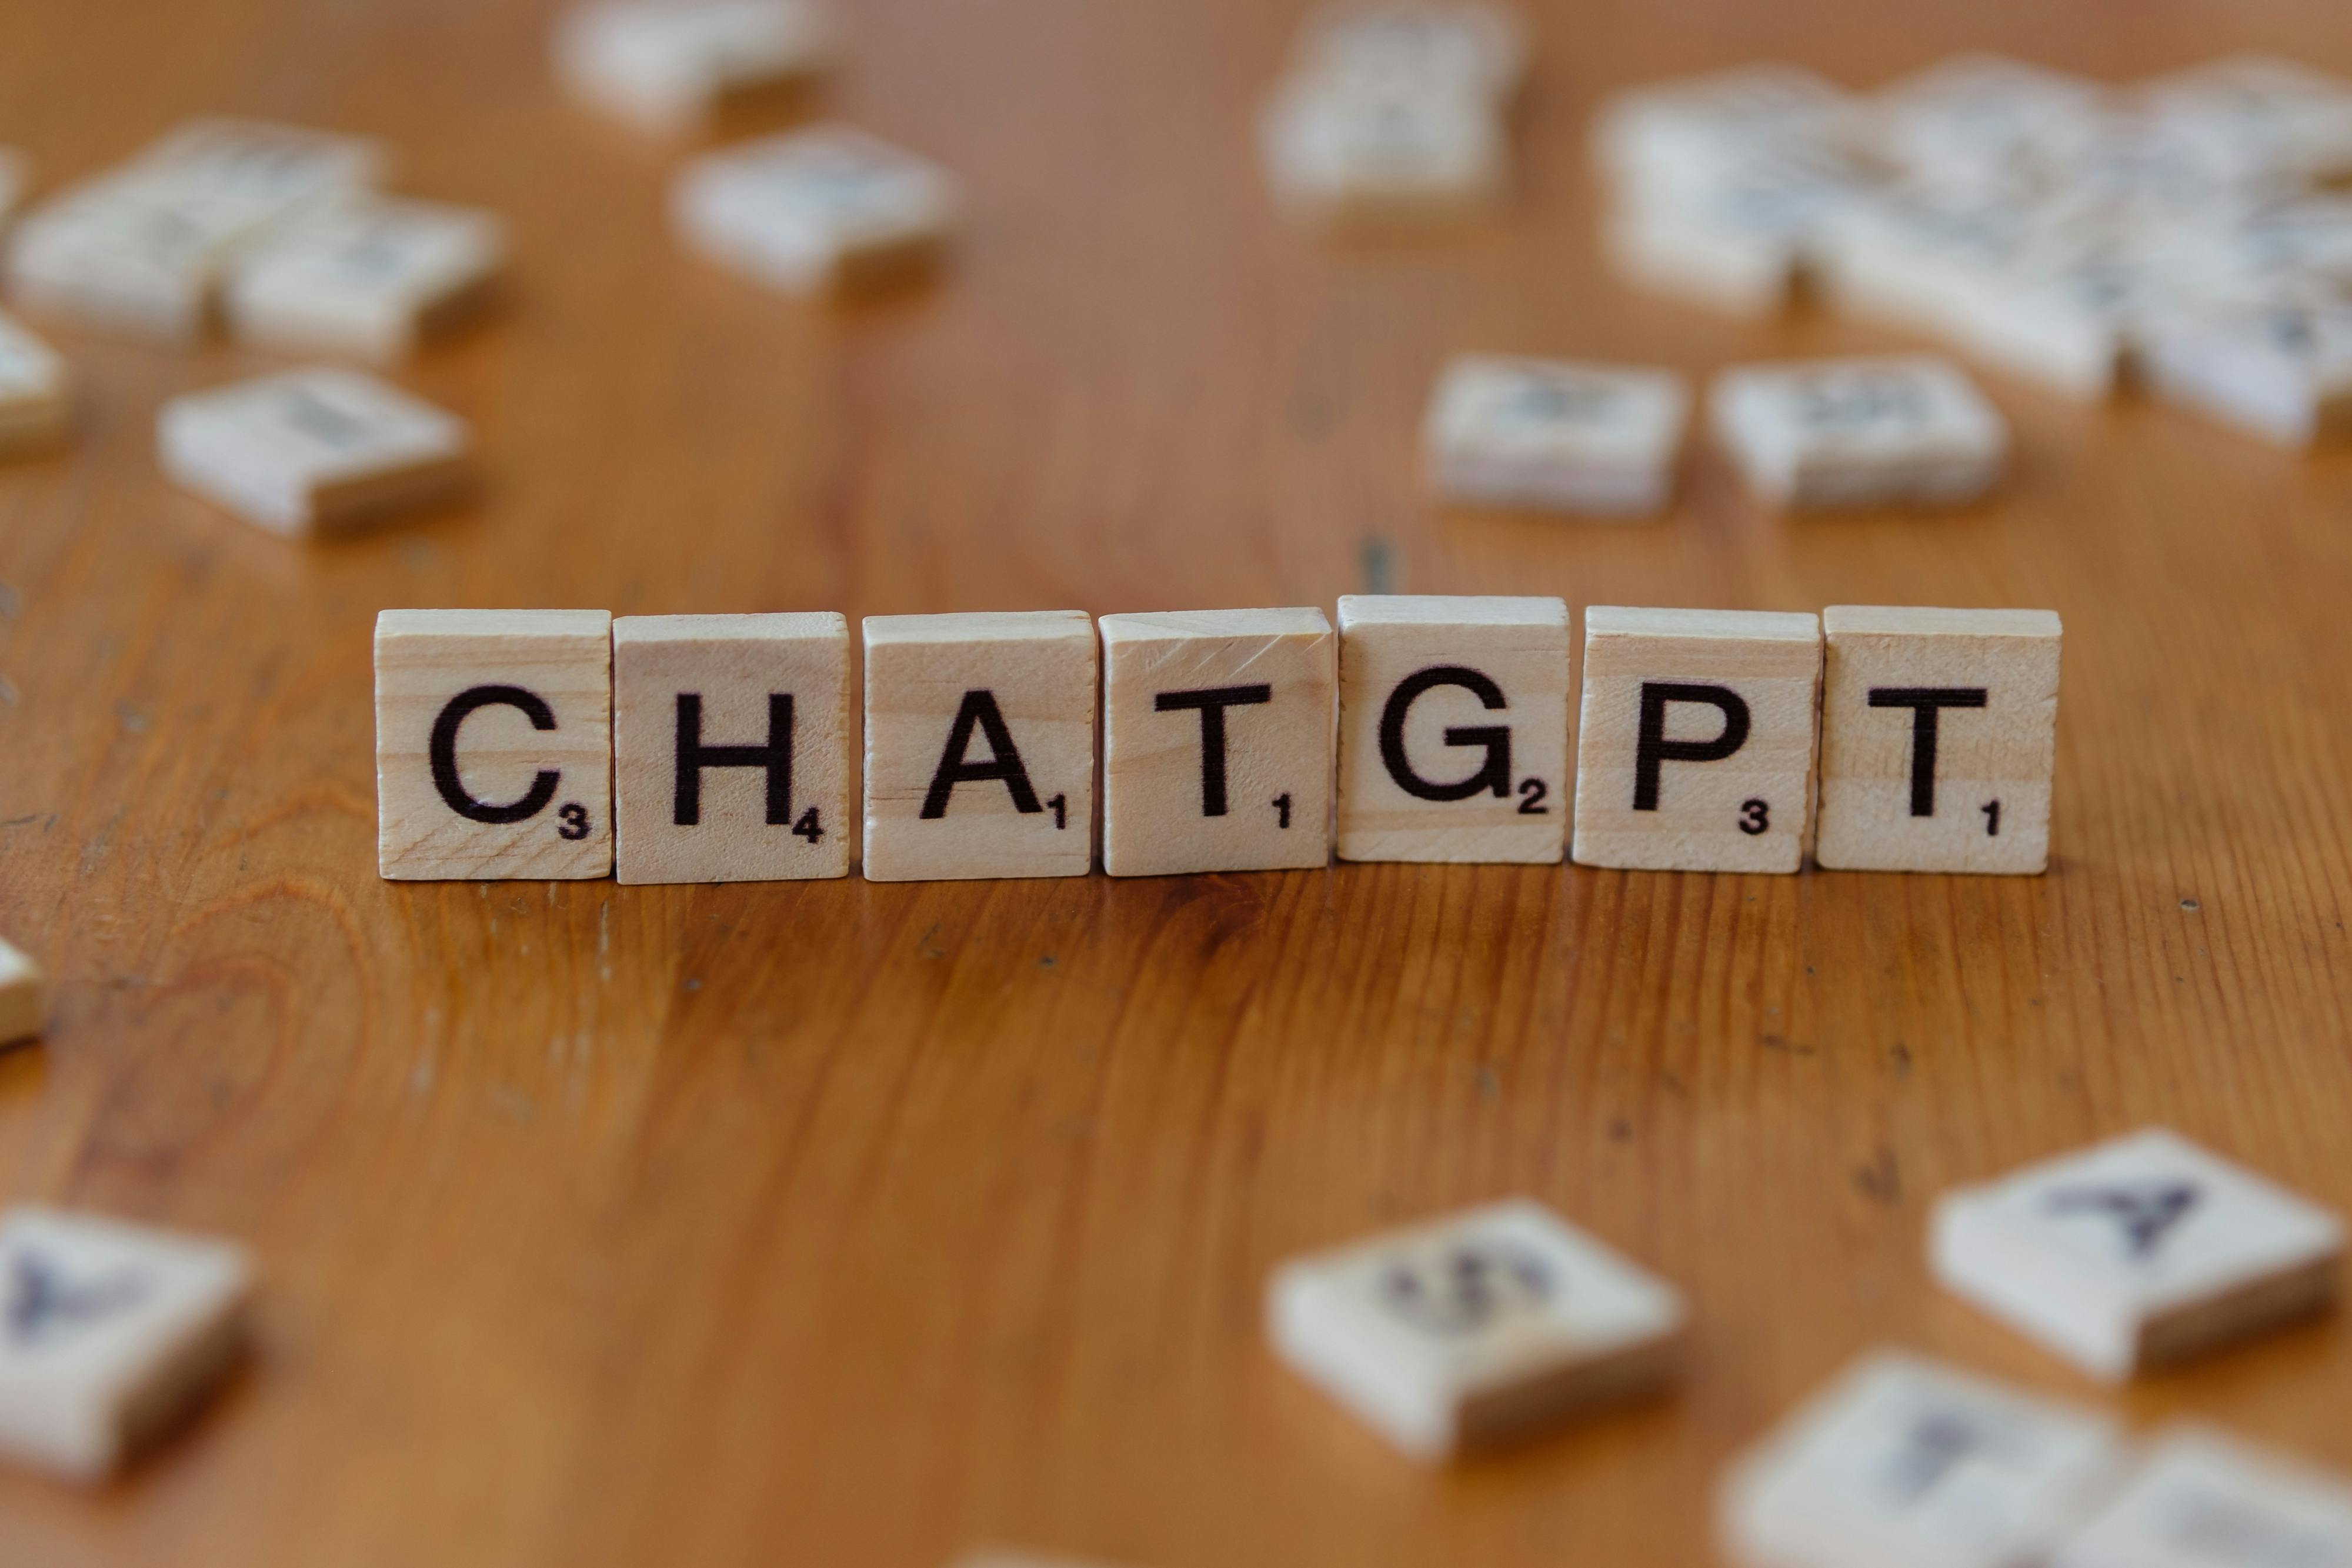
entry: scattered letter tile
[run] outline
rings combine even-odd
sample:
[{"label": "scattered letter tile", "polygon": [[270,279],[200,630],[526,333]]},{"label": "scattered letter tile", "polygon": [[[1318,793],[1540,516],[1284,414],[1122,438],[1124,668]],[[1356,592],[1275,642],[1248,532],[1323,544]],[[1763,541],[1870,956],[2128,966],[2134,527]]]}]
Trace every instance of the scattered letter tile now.
[{"label": "scattered letter tile", "polygon": [[624,616],[613,622],[616,877],[623,884],[801,879],[846,876],[856,835],[851,794],[850,668],[847,621],[838,613]]},{"label": "scattered letter tile", "polygon": [[1810,614],[1587,607],[1572,858],[1582,865],[1647,869],[1793,872],[1799,869],[1809,837],[1821,658],[1819,618]]},{"label": "scattered letter tile", "polygon": [[1839,605],[1823,611],[1825,651],[1817,862],[1826,868],[2039,874],[2047,863],[2061,633],[2058,616],[2041,610],[1970,610]]},{"label": "scattered letter tile", "polygon": [[0,1448],[23,1462],[78,1481],[101,1479],[133,1451],[163,1433],[226,1372],[242,1349],[250,1268],[234,1246],[76,1214],[21,1205],[0,1218]]},{"label": "scattered letter tile", "polygon": [[0,458],[52,449],[63,440],[68,426],[70,407],[69,381],[64,361],[47,345],[5,315],[0,315]]},{"label": "scattered letter tile", "polygon": [[649,131],[668,134],[701,132],[769,108],[785,108],[829,65],[832,32],[824,11],[807,0],[614,0],[575,7],[559,22],[555,41],[556,71],[581,101]]},{"label": "scattered letter tile", "polygon": [[2261,1453],[2214,1432],[2180,1426],[2161,1437],[2141,1468],[2106,1508],[2052,1560],[2052,1568],[2339,1568],[2352,1562],[2352,1485],[2295,1462]]},{"label": "scattered letter tile", "polygon": [[1666,372],[1494,356],[1463,356],[1447,366],[1433,398],[1423,431],[1428,461],[1438,491],[1455,501],[1604,514],[1655,512],[1667,502],[1689,404],[1683,378]]},{"label": "scattered letter tile", "polygon": [[952,181],[935,165],[863,132],[833,125],[777,136],[708,155],[688,165],[673,186],[672,216],[686,243],[715,261],[788,294],[854,292],[882,288],[929,270],[942,247],[959,205]]},{"label": "scattered letter tile", "polygon": [[1338,641],[1320,608],[1116,614],[1099,620],[1104,656],[1105,870],[1114,876],[1321,867],[1328,861]]},{"label": "scattered letter tile", "polygon": [[869,616],[864,621],[866,715],[864,877],[872,881],[1084,876],[1092,862],[1097,668],[1094,625],[1083,611]]},{"label": "scattered letter tile", "polygon": [[595,879],[613,871],[611,616],[603,610],[383,610],[376,621],[375,657],[380,875],[389,879]]},{"label": "scattered letter tile", "polygon": [[1272,190],[1282,206],[1303,218],[1339,226],[1444,222],[1475,215],[1495,205],[1505,193],[1509,165],[1507,132],[1492,102],[1469,93],[1418,90],[1329,76],[1301,76],[1285,84],[1268,105],[1260,121],[1263,149]]},{"label": "scattered letter tile", "polygon": [[384,363],[402,358],[481,303],[502,264],[505,244],[499,221],[487,213],[429,203],[378,199],[343,208],[270,242],[236,268],[226,291],[226,310],[236,335],[245,342],[282,351],[348,354]]},{"label": "scattered letter tile", "polygon": [[1508,104],[1526,71],[1527,42],[1516,12],[1478,0],[1328,0],[1304,24],[1297,54],[1298,74],[1384,85],[1403,90],[1476,96],[1500,106]]},{"label": "scattered letter tile", "polygon": [[1567,605],[1559,598],[1348,595],[1339,599],[1340,722],[1337,846],[1340,858],[1360,860],[1556,863],[1563,855],[1569,813],[1570,624]]},{"label": "scattered letter tile", "polygon": [[179,396],[165,404],[158,417],[159,461],[173,481],[275,532],[305,535],[443,500],[461,489],[469,476],[469,435],[464,422],[366,374],[344,369],[319,368],[294,371]]},{"label": "scattered letter tile", "polygon": [[1943,1196],[1932,1221],[1931,1262],[1942,1283],[2097,1377],[2119,1382],[2148,1364],[2173,1361],[2320,1310],[2334,1300],[2344,1248],[2344,1229],[2337,1217],[2165,1130],[2147,1131]]},{"label": "scattered letter tile", "polygon": [[2283,445],[2300,447],[2352,431],[2352,306],[2332,300],[2279,300],[2186,310],[2164,316],[2149,328],[2141,353],[2149,382],[2161,395]]},{"label": "scattered letter tile", "polygon": [[2012,1568],[2040,1562],[2094,1507],[2122,1463],[2119,1433],[2111,1421],[2032,1398],[1907,1355],[1881,1352],[1848,1370],[1735,1465],[1721,1489],[1719,1520],[1727,1558],[1745,1568]]},{"label": "scattered letter tile", "polygon": [[1426,1459],[1524,1433],[1582,1407],[1649,1392],[1670,1378],[1679,1363],[1685,1308],[1677,1292],[1533,1201],[1517,1199],[1460,1213],[1435,1222],[1286,1263],[1273,1275],[1268,1292],[1269,1334],[1284,1361],[1408,1453]]},{"label": "scattered letter tile", "polygon": [[45,978],[40,969],[28,956],[6,942],[0,939],[0,1047],[39,1035],[44,1026],[46,1005]]},{"label": "scattered letter tile", "polygon": [[1719,374],[1710,395],[1715,432],[1755,494],[1775,504],[1798,508],[1966,501],[1982,494],[1999,478],[2006,453],[2006,428],[1999,415],[1962,374],[1944,361],[1924,356],[1842,360],[1734,368]]}]

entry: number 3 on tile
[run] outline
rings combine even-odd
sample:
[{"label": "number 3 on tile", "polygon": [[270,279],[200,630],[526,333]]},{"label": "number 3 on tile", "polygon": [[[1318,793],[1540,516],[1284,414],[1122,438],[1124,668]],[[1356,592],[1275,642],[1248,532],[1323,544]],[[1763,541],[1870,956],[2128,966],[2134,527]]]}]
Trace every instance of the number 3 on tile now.
[{"label": "number 3 on tile", "polygon": [[1738,826],[1741,832],[1751,837],[1765,833],[1769,827],[1769,803],[1759,798],[1751,798],[1742,803],[1740,809],[1741,815]]}]

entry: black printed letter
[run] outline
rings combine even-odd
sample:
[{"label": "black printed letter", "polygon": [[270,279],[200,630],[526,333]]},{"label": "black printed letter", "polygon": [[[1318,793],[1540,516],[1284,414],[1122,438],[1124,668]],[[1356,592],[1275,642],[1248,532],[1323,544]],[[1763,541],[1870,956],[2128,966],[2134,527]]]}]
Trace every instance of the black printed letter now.
[{"label": "black printed letter", "polygon": [[[1043,810],[991,689],[966,690],[919,816],[926,820],[944,817],[952,791],[957,784],[1003,781],[1017,812],[1035,815]],[[991,759],[983,763],[966,762],[965,757],[975,726],[983,732],[991,747]]]},{"label": "black printed letter", "polygon": [[1909,815],[1916,816],[1933,816],[1935,810],[1935,773],[1937,745],[1939,710],[1944,708],[1981,709],[1988,705],[1988,690],[1982,688],[1871,688],[1867,703],[1874,708],[1911,708],[1914,711]]},{"label": "black printed letter", "polygon": [[524,712],[537,731],[549,731],[558,728],[553,712],[542,699],[528,689],[506,684],[472,687],[450,700],[436,718],[431,732],[428,752],[432,775],[441,796],[453,811],[472,821],[500,826],[523,821],[543,810],[553,798],[561,783],[561,772],[551,769],[539,771],[526,794],[511,803],[499,804],[482,802],[467,790],[457,768],[457,747],[459,731],[467,718],[482,707],[507,705]]},{"label": "black printed letter", "polygon": [[[1708,684],[1643,683],[1633,809],[1640,812],[1658,810],[1662,764],[1664,761],[1710,762],[1730,757],[1745,743],[1750,730],[1750,712],[1743,699],[1727,688]],[[1668,705],[1676,702],[1712,705],[1723,714],[1722,732],[1710,741],[1668,741],[1664,735]]]},{"label": "black printed letter", "polygon": [[1269,684],[1157,693],[1154,707],[1160,712],[1199,710],[1202,739],[1201,777],[1203,816],[1213,817],[1227,815],[1225,708],[1229,706],[1265,704],[1272,700]]},{"label": "black printed letter", "polygon": [[1415,773],[1404,747],[1404,729],[1410,707],[1421,695],[1438,686],[1455,686],[1473,692],[1487,710],[1507,709],[1504,694],[1492,679],[1474,668],[1440,665],[1417,671],[1397,686],[1384,707],[1379,731],[1380,753],[1392,780],[1415,798],[1437,802],[1461,801],[1485,791],[1507,799],[1510,792],[1510,729],[1507,726],[1447,727],[1443,735],[1448,746],[1485,747],[1486,763],[1469,777],[1454,783],[1433,784]]},{"label": "black printed letter", "polygon": [[765,824],[782,826],[790,823],[791,765],[794,700],[790,693],[769,693],[768,739],[765,745],[705,745],[701,740],[701,696],[698,693],[677,692],[675,755],[674,825],[693,826],[699,824],[701,771],[710,767],[762,767],[766,772]]}]

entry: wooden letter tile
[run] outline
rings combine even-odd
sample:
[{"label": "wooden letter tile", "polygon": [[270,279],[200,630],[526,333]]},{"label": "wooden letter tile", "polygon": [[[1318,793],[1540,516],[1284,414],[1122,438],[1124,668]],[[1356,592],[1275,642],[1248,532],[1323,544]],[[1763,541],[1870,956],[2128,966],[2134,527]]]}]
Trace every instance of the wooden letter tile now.
[{"label": "wooden letter tile", "polygon": [[2060,617],[2049,611],[1831,606],[1823,614],[1825,650],[1817,862],[1826,868],[2040,874],[2047,861],[2061,635]]},{"label": "wooden letter tile", "polygon": [[2037,1165],[1979,1187],[1951,1192],[1939,1202],[1932,1223],[1931,1261],[1942,1283],[2099,1378],[2121,1381],[2147,1364],[2176,1360],[2322,1309],[2334,1300],[2344,1249],[2344,1228],[2337,1217],[2164,1130],[2152,1130]]},{"label": "wooden letter tile", "polygon": [[286,373],[173,398],[158,415],[159,462],[173,481],[273,531],[296,535],[352,525],[446,500],[462,489],[469,476],[469,434],[464,422],[362,372],[321,368]]},{"label": "wooden letter tile", "polygon": [[1742,1568],[2011,1568],[2040,1562],[2094,1507],[2123,1462],[2119,1431],[2106,1419],[2015,1394],[1987,1382],[1906,1355],[1881,1352],[1848,1371],[1732,1467],[1721,1492],[1719,1518],[1726,1556]]},{"label": "wooden letter tile", "polygon": [[871,616],[865,619],[866,718],[864,876],[872,881],[1084,876],[1092,865],[1097,651],[1092,622],[1082,611]]},{"label": "wooden letter tile", "polygon": [[648,131],[667,134],[698,133],[738,122],[750,116],[791,107],[830,62],[833,33],[824,10],[808,0],[610,0],[575,7],[558,23],[554,48],[557,75],[580,101]]},{"label": "wooden letter tile", "polygon": [[1387,85],[1405,91],[1475,97],[1503,107],[1513,98],[1525,74],[1528,50],[1524,29],[1515,11],[1479,0],[1327,0],[1304,23],[1294,66],[1298,75]]},{"label": "wooden letter tile", "polygon": [[679,175],[672,192],[672,216],[687,245],[722,265],[785,293],[859,292],[889,286],[929,271],[939,257],[959,205],[953,182],[937,166],[867,134],[840,126],[825,126],[758,141],[698,159]]},{"label": "wooden letter tile", "polygon": [[1809,836],[1821,655],[1819,618],[1811,614],[1595,607],[1587,608],[1572,858],[1579,865],[1647,869],[1795,872],[1801,866]]},{"label": "wooden letter tile", "polygon": [[69,424],[70,400],[68,376],[64,361],[47,345],[5,315],[0,315],[0,458],[53,450],[65,438]]},{"label": "wooden letter tile", "polygon": [[389,879],[594,879],[609,875],[613,865],[611,616],[601,610],[384,610],[377,618],[375,651],[380,875]]},{"label": "wooden letter tile", "polygon": [[2106,1508],[2053,1559],[2051,1568],[2333,1568],[2352,1562],[2352,1485],[2299,1463],[2262,1453],[2212,1431],[2181,1425],[2160,1437],[2141,1468]]},{"label": "wooden letter tile", "polygon": [[44,1026],[46,1009],[46,986],[42,971],[28,956],[6,942],[0,939],[0,1047],[37,1036]]},{"label": "wooden letter tile", "polygon": [[1438,493],[1455,501],[1600,514],[1634,514],[1658,511],[1669,499],[1689,397],[1681,377],[1664,372],[1496,356],[1461,356],[1448,365],[1434,394],[1423,430],[1427,462]]},{"label": "wooden letter tile", "polygon": [[2141,355],[2150,384],[2164,396],[2284,446],[2300,447],[2352,431],[2352,307],[2336,300],[2278,300],[2185,310],[2161,317],[2147,331]]},{"label": "wooden letter tile", "polygon": [[616,877],[623,884],[803,879],[846,876],[856,833],[852,810],[849,645],[846,619],[837,612],[620,617],[613,623]]},{"label": "wooden letter tile", "polygon": [[2000,416],[1958,369],[1937,358],[1900,356],[1739,367],[1721,373],[1711,390],[1710,411],[1717,437],[1756,495],[1774,504],[1797,508],[1963,502],[1979,496],[2000,477],[2008,437]]},{"label": "wooden letter tile", "polygon": [[1433,92],[1326,74],[1296,77],[1276,93],[1261,118],[1261,140],[1269,182],[1277,201],[1293,215],[1314,222],[1345,227],[1445,222],[1475,216],[1502,199],[1508,181],[1508,138],[1494,103],[1462,92]]},{"label": "wooden letter tile", "polygon": [[1567,605],[1559,598],[1349,595],[1339,598],[1340,725],[1337,847],[1341,859],[1360,860],[1552,863],[1563,855],[1569,812],[1570,628]]},{"label": "wooden letter tile", "polygon": [[250,1271],[242,1251],[233,1246],[79,1215],[20,1205],[0,1219],[0,1450],[26,1464],[76,1480],[99,1480],[130,1454],[164,1432],[227,1371],[242,1350]]},{"label": "wooden letter tile", "polygon": [[1526,1433],[1584,1407],[1650,1392],[1667,1380],[1679,1365],[1685,1310],[1679,1293],[1533,1201],[1503,1202],[1283,1265],[1269,1282],[1269,1332],[1277,1353],[1292,1367],[1409,1454],[1429,1460]]},{"label": "wooden letter tile", "polygon": [[1105,870],[1115,876],[1322,867],[1328,860],[1338,643],[1320,608],[1115,614],[1099,620],[1104,654]]},{"label": "wooden letter tile", "polygon": [[236,267],[226,290],[226,308],[233,331],[244,342],[287,352],[347,354],[384,363],[401,359],[480,305],[503,264],[505,242],[499,220],[484,212],[423,202],[374,199],[340,209],[268,243]]}]

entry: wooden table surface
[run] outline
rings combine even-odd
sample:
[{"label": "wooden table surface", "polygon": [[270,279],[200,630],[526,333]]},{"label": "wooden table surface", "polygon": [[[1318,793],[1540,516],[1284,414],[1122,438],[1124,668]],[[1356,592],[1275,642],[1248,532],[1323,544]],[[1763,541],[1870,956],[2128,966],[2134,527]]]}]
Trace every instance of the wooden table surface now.
[{"label": "wooden table surface", "polygon": [[[460,0],[21,0],[0,8],[0,139],[76,177],[195,111],[247,111],[386,137],[404,188],[508,214],[520,251],[509,310],[400,376],[478,423],[488,482],[478,505],[345,543],[289,544],[166,488],[152,456],[159,400],[276,363],[223,347],[173,352],[52,327],[85,383],[71,453],[0,473],[0,927],[56,978],[47,1039],[0,1058],[0,1192],[231,1235],[260,1258],[257,1358],[186,1441],[94,1494],[0,1477],[0,1560],[12,1564],[931,1564],[992,1538],[1154,1565],[1706,1563],[1718,1468],[1794,1400],[1868,1345],[1900,1342],[2151,1422],[2181,1411],[2352,1468],[2352,1329],[2307,1326],[2108,1397],[1935,1289],[1922,1263],[1925,1213],[1942,1187],[2157,1121],[2352,1210],[2352,460],[2277,453],[2164,407],[2076,407],[1987,375],[2020,434],[2015,479],[1998,501],[1954,517],[1773,521],[1701,451],[1667,520],[1632,527],[1441,512],[1418,488],[1412,434],[1434,367],[1455,349],[1558,352],[1682,366],[1905,341],[1827,318],[1744,324],[1626,290],[1596,260],[1580,131],[1597,91],[1668,72],[1779,54],[1864,85],[1969,45],[2121,79],[2256,43],[2352,68],[2352,16],[2311,4],[1621,0],[1545,11],[1508,217],[1463,238],[1340,249],[1270,216],[1250,130],[1297,14],[1260,0],[883,0],[856,6],[832,107],[961,171],[974,209],[952,273],[929,292],[847,313],[803,310],[697,263],[666,232],[667,152],[569,108],[543,68],[547,6]],[[1832,602],[2054,606],[2067,621],[2053,870],[2038,880],[1822,873],[1787,878],[1368,865],[1309,873],[982,884],[386,884],[374,875],[370,623],[384,605],[605,606],[619,612],[1319,605],[1364,589],[1563,595],[1571,602],[1814,609]],[[1282,1257],[1455,1205],[1533,1194],[1683,1285],[1696,1310],[1687,1383],[1673,1399],[1456,1470],[1414,1468],[1276,1365],[1259,1328],[1262,1281]]]}]

